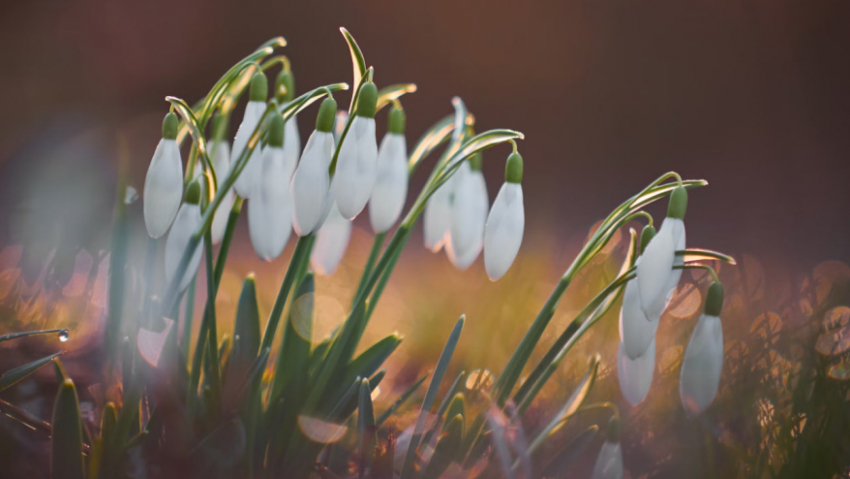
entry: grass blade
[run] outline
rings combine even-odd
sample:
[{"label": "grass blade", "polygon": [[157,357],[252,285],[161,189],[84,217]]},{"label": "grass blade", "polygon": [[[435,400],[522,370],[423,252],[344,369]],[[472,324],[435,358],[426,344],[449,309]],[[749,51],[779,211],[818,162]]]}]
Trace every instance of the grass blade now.
[{"label": "grass blade", "polygon": [[24,365],[5,372],[0,378],[0,392],[8,388],[32,374],[62,353],[55,353]]},{"label": "grass blade", "polygon": [[381,414],[376,421],[377,427],[380,427],[403,403],[412,396],[415,392],[424,382],[429,375],[425,374],[419,379],[398,398],[385,412]]},{"label": "grass blade", "polygon": [[[360,48],[356,41],[346,28],[341,27],[340,30],[349,48],[352,62],[353,72],[353,90],[351,91],[358,92],[361,80],[366,73],[366,66],[364,57]],[[355,102],[355,98],[353,96],[349,109],[349,113],[353,112]]]},{"label": "grass blade", "polygon": [[368,379],[364,379],[360,382],[358,412],[358,442],[360,450],[359,473],[362,478],[366,471],[372,464],[374,455],[374,450],[377,439],[376,434],[377,430],[375,420],[371,395],[370,383]]},{"label": "grass blade", "polygon": [[557,479],[567,477],[569,470],[594,439],[599,429],[598,425],[593,425],[579,434],[569,443],[558,452],[555,457],[546,467],[538,477],[541,479]]},{"label": "grass blade", "polygon": [[72,379],[66,379],[60,387],[55,401],[53,415],[51,445],[51,478],[56,479],[85,479],[84,469],[81,415],[76,390]]}]

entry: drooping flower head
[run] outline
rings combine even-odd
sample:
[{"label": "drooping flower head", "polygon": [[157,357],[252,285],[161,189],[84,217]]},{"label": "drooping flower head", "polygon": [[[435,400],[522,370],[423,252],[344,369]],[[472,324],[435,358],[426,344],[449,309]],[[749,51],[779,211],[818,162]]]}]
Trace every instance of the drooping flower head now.
[{"label": "drooping flower head", "polygon": [[650,342],[649,346],[644,350],[642,354],[632,359],[627,355],[624,344],[621,340],[618,347],[617,368],[617,374],[621,392],[630,405],[634,406],[643,401],[649,391],[654,373],[656,350],[654,337]]},{"label": "drooping flower head", "polygon": [[334,139],[333,135],[334,123],[337,107],[336,100],[327,97],[321,104],[316,122],[316,128],[308,140],[291,181],[291,188],[293,203],[293,225],[296,233],[300,236],[305,236],[318,230],[327,216],[332,200],[329,190],[330,186],[329,168],[334,150]]},{"label": "drooping flower head", "polygon": [[404,111],[398,107],[393,107],[389,114],[389,128],[381,143],[378,153],[376,180],[369,203],[370,222],[375,233],[383,233],[390,229],[400,216],[406,199],[408,184],[407,149],[404,133],[405,127],[405,118]]},{"label": "drooping flower head", "polygon": [[[641,305],[638,282],[633,279],[626,284],[619,319],[619,329],[621,344],[628,358],[634,360],[643,355],[654,338],[659,324],[659,316],[648,318]],[[640,242],[642,252],[656,233],[653,225],[648,225],[642,230]],[[642,257],[638,257],[636,264],[641,262]]]},{"label": "drooping flower head", "polygon": [[311,255],[310,261],[311,267],[318,275],[329,275],[333,273],[340,263],[348,246],[352,229],[352,222],[341,215],[335,203],[331,208],[326,219],[316,235],[316,240]]},{"label": "drooping flower head", "polygon": [[484,241],[484,232],[489,210],[489,198],[485,180],[481,170],[482,162],[480,154],[475,154],[467,161],[461,164],[459,169],[455,174],[454,189],[451,206],[451,219],[447,249],[447,255],[456,268],[463,270],[469,267],[479,255],[483,247]]},{"label": "drooping flower head", "polygon": [[[251,136],[261,120],[266,107],[266,102],[268,95],[268,81],[264,73],[258,72],[253,75],[250,83],[249,98],[242,121],[234,139],[232,154],[235,161],[239,159]],[[252,152],[250,158],[233,185],[235,190],[242,198],[250,198],[259,174],[259,158],[261,154],[261,149],[258,144]]]},{"label": "drooping flower head", "polygon": [[[209,142],[212,161],[220,184],[229,172],[231,160],[230,155],[230,144],[227,138],[228,118],[223,115],[216,115],[213,120],[213,137]],[[214,217],[211,227],[212,243],[217,244],[221,242],[224,236],[229,215],[235,199],[235,194],[232,188],[226,192],[225,196],[216,211]]]},{"label": "drooping flower head", "polygon": [[700,414],[710,405],[717,393],[722,370],[724,350],[722,328],[720,317],[723,300],[723,288],[721,283],[715,282],[710,285],[706,297],[704,313],[699,319],[686,349],[682,365],[680,380],[680,396],[685,409],[692,417]]},{"label": "drooping flower head", "polygon": [[623,479],[624,473],[622,451],[620,441],[620,420],[615,415],[609,422],[606,432],[606,439],[600,450],[591,475],[591,479]]},{"label": "drooping flower head", "polygon": [[[301,140],[297,122],[297,117],[294,116],[285,122],[283,141],[283,150],[286,164],[292,168],[288,171],[290,179],[298,160],[301,150]],[[293,99],[295,91],[295,80],[290,70],[286,69],[279,73],[275,83],[275,95],[278,102],[282,107],[287,105]]]},{"label": "drooping flower head", "polygon": [[260,168],[257,185],[252,198],[248,200],[248,215],[250,236],[256,253],[264,260],[271,261],[279,256],[288,241],[292,227],[292,213],[290,187],[290,173],[295,165],[289,164],[283,150],[284,134],[284,122],[280,114],[275,114],[269,128],[268,146],[262,152],[259,164]]},{"label": "drooping flower head", "polygon": [[525,218],[524,213],[523,191],[521,185],[523,170],[523,159],[519,153],[512,153],[506,161],[505,180],[490,210],[485,227],[484,240],[484,261],[488,276],[491,280],[496,281],[504,275],[512,264],[518,253],[523,238]]},{"label": "drooping flower head", "polygon": [[333,182],[334,195],[340,212],[345,219],[354,219],[363,209],[369,200],[375,183],[378,154],[374,117],[376,112],[377,89],[373,82],[366,82],[361,85],[356,107],[355,116],[342,143],[335,168]]},{"label": "drooping flower head", "polygon": [[153,238],[158,238],[165,234],[176,217],[183,195],[183,169],[179,146],[176,141],[178,126],[178,120],[175,114],[169,112],[164,118],[162,126],[162,138],[157,146],[148,169],[144,187],[143,210],[145,224],[148,234]]},{"label": "drooping flower head", "polygon": [[[194,179],[187,188],[184,201],[180,208],[166,240],[164,263],[166,279],[169,284],[176,274],[184,253],[190,242],[192,236],[200,227],[202,220],[200,208],[201,188],[199,181]],[[203,249],[202,244],[198,243],[185,271],[179,283],[179,291],[184,290],[191,281],[198,269]]]}]

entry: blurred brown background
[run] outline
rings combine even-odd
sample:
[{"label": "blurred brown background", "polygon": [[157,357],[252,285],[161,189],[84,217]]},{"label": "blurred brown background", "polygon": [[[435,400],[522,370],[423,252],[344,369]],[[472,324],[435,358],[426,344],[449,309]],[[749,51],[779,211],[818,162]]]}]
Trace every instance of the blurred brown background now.
[{"label": "blurred brown background", "polygon": [[[358,39],[379,85],[414,80],[420,91],[405,99],[411,144],[432,121],[449,112],[451,95],[461,95],[479,120],[479,128],[510,127],[525,131],[526,190],[531,236],[542,231],[575,240],[585,235],[588,227],[624,198],[669,169],[711,181],[711,187],[692,195],[688,232],[694,243],[735,253],[748,252],[808,267],[825,259],[850,258],[850,134],[850,1],[703,0],[693,1],[576,0],[527,2],[498,0],[422,1],[352,0],[315,2],[135,1],[4,2],[0,10],[0,92],[4,113],[0,119],[0,177],[3,183],[3,232],[15,237],[9,212],[32,207],[21,193],[45,156],[64,165],[55,183],[83,183],[76,188],[92,197],[91,203],[105,205],[98,219],[108,218],[108,199],[98,202],[96,194],[111,195],[117,130],[128,138],[135,184],[139,189],[156,140],[167,93],[193,101],[201,96],[226,68],[272,35],[286,36],[299,90],[335,81],[351,81],[348,52],[337,28],[344,24]],[[485,168],[493,196],[501,180],[505,151],[496,150]],[[302,134],[309,132],[315,113],[301,115]],[[67,141],[74,153],[48,154]],[[67,175],[84,171],[92,176],[83,182]]]}]

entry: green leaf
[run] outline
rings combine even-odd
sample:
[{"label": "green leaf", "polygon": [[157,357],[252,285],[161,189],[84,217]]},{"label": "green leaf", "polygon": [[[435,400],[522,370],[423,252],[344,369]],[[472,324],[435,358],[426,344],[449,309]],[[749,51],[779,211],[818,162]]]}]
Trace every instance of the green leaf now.
[{"label": "green leaf", "polygon": [[357,377],[368,377],[375,373],[400,344],[403,339],[397,334],[392,334],[379,341],[363,352],[348,365],[345,377],[344,384],[348,384]]},{"label": "green leaf", "polygon": [[424,398],[422,407],[416,422],[407,452],[406,453],[401,473],[401,479],[409,478],[415,469],[416,448],[417,450],[422,433],[430,410],[436,397],[440,384],[449,364],[460,336],[463,326],[465,317],[461,316],[454,327],[441,354],[434,372],[434,375]]},{"label": "green leaf", "polygon": [[461,413],[450,417],[441,436],[438,440],[433,454],[423,473],[423,479],[434,479],[438,478],[443,474],[453,461],[457,460],[458,451],[461,449],[464,432],[464,419]]},{"label": "green leaf", "polygon": [[377,429],[375,423],[371,393],[370,383],[368,379],[363,379],[360,383],[358,413],[358,441],[360,453],[359,470],[361,477],[365,473],[366,469],[370,467],[374,458],[374,450],[377,439],[376,435]]},{"label": "green leaf", "polygon": [[404,83],[400,84],[395,84],[381,89],[378,93],[376,108],[376,112],[379,111],[393,101],[408,93],[412,93],[417,91],[417,87],[416,84],[410,83]]},{"label": "green leaf", "polygon": [[56,333],[60,336],[60,341],[63,334],[66,339],[68,334],[68,329],[52,329],[48,330],[28,331],[25,332],[13,333],[0,336],[0,343],[10,340],[28,336],[45,334]]},{"label": "green leaf", "polygon": [[281,114],[284,120],[288,120],[301,112],[313,103],[327,95],[328,91],[333,92],[348,90],[349,87],[347,83],[341,82],[320,87],[307,92],[297,97],[291,101],[281,110]]},{"label": "green leaf", "polygon": [[542,479],[558,479],[568,477],[570,469],[588,447],[595,437],[599,429],[598,425],[593,425],[580,433],[569,443],[558,452],[552,461],[548,464],[539,477]]},{"label": "green leaf", "polygon": [[0,392],[8,388],[32,374],[56,357],[62,353],[56,353],[24,365],[5,372],[0,378]]},{"label": "green leaf", "polygon": [[[355,92],[359,91],[360,82],[367,70],[365,60],[361,50],[352,35],[344,27],[340,27],[340,30],[349,48],[352,62],[353,72],[353,91]],[[355,102],[355,98],[353,97],[350,104],[349,113],[352,113]]]},{"label": "green leaf", "polygon": [[189,131],[194,141],[194,145],[201,158],[206,170],[210,175],[211,180],[213,187],[212,191],[218,188],[218,184],[217,173],[213,164],[208,155],[205,136],[203,132],[203,126],[199,124],[190,106],[183,100],[177,97],[167,96],[166,99],[178,112],[189,127]]},{"label": "green leaf", "polygon": [[381,414],[376,421],[377,428],[379,427],[408,399],[409,399],[424,382],[427,378],[429,374],[425,374],[419,379],[400,396],[385,412]]},{"label": "green leaf", "polygon": [[409,175],[412,175],[419,163],[433,151],[448,140],[454,128],[454,116],[448,115],[430,127],[420,139],[411,151],[409,155],[408,164],[408,169]]},{"label": "green leaf", "polygon": [[682,256],[685,263],[716,260],[725,262],[731,265],[737,265],[736,260],[731,256],[713,250],[694,248],[688,248],[683,251],[676,251],[676,256]]},{"label": "green leaf", "polygon": [[[528,451],[529,457],[547,440],[564,426],[568,420],[579,408],[589,393],[595,381],[600,361],[600,357],[598,354],[590,359],[588,371],[578,385],[571,396],[556,415],[538,435],[531,444]],[[559,362],[563,355],[556,360]]]},{"label": "green leaf", "polygon": [[249,274],[244,280],[237,308],[234,329],[234,338],[239,337],[238,358],[234,358],[241,364],[248,365],[256,359],[261,340],[260,333],[260,317],[256,291],[256,282],[253,274]]},{"label": "green leaf", "polygon": [[54,405],[52,424],[51,447],[51,478],[56,479],[85,479],[83,449],[81,415],[75,387],[72,379],[66,379],[59,389]]}]

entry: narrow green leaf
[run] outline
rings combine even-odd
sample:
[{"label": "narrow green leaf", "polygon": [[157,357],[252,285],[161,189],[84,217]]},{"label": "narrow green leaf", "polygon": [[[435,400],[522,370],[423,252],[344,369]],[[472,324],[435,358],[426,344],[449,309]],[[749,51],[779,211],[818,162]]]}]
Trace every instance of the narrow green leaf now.
[{"label": "narrow green leaf", "polygon": [[24,365],[5,372],[0,378],[0,392],[8,388],[32,374],[56,357],[62,353],[56,353]]},{"label": "narrow green leaf", "polygon": [[85,479],[85,474],[83,450],[81,415],[75,387],[72,380],[66,379],[59,389],[54,405],[51,442],[51,478],[56,479]]},{"label": "narrow green leaf", "polygon": [[235,358],[241,363],[248,365],[255,360],[260,347],[261,338],[260,333],[260,318],[259,307],[257,299],[255,278],[253,274],[249,274],[244,280],[238,304],[234,327],[234,338],[239,337],[239,358]]},{"label": "narrow green leaf", "polygon": [[378,93],[376,108],[376,112],[379,111],[393,101],[408,93],[412,93],[417,91],[417,87],[416,84],[410,83],[404,83],[400,84],[394,84],[381,89]]},{"label": "narrow green leaf", "polygon": [[355,377],[368,377],[375,373],[400,344],[402,339],[399,335],[394,333],[382,339],[363,352],[348,365],[345,377],[344,384],[349,384]]},{"label": "narrow green leaf", "polygon": [[464,433],[464,419],[461,413],[450,417],[445,426],[444,431],[438,441],[431,459],[424,470],[423,479],[437,479],[446,471],[453,461],[457,461],[457,455],[462,445],[462,440]]},{"label": "narrow green leaf", "polygon": [[409,175],[412,175],[419,163],[433,151],[448,140],[454,128],[454,116],[448,115],[433,125],[423,134],[409,154],[408,165],[408,169]]},{"label": "narrow green leaf", "polygon": [[408,399],[409,399],[424,382],[428,378],[428,373],[419,379],[400,396],[385,412],[380,415],[376,421],[377,428],[379,427]]},{"label": "narrow green leaf", "polygon": [[360,383],[358,413],[358,441],[360,453],[359,464],[359,472],[362,477],[373,462],[375,445],[377,440],[376,434],[377,430],[375,420],[371,395],[370,383],[368,379],[363,379]]},{"label": "narrow green leaf", "polygon": [[[68,336],[68,329],[52,329],[48,330],[28,331],[25,332],[13,333],[0,336],[0,343],[6,341],[28,336],[45,334],[56,333],[59,337],[61,342],[62,341],[66,340]],[[61,339],[64,337],[65,339]]]},{"label": "narrow green leaf", "polygon": [[737,265],[736,260],[731,256],[715,251],[706,249],[694,248],[688,248],[683,251],[676,251],[676,256],[682,256],[685,263],[716,260],[725,262],[731,265]]},{"label": "narrow green leaf", "polygon": [[[340,30],[349,48],[352,62],[353,74],[353,91],[358,92],[362,77],[366,74],[366,66],[364,57],[360,48],[353,36],[342,26]],[[355,101],[353,97],[349,109],[349,113],[352,113]]]},{"label": "narrow green leaf", "polygon": [[406,453],[400,477],[403,479],[410,477],[415,469],[416,448],[417,450],[421,437],[429,412],[438,392],[440,384],[449,364],[460,336],[463,326],[465,317],[462,316],[457,322],[441,354],[434,372],[434,375],[425,396],[422,407],[416,422],[408,449]]},{"label": "narrow green leaf", "polygon": [[548,464],[539,477],[541,479],[558,479],[568,477],[569,472],[573,465],[588,447],[595,437],[599,429],[598,425],[593,425],[580,433],[557,453],[553,460]]}]

